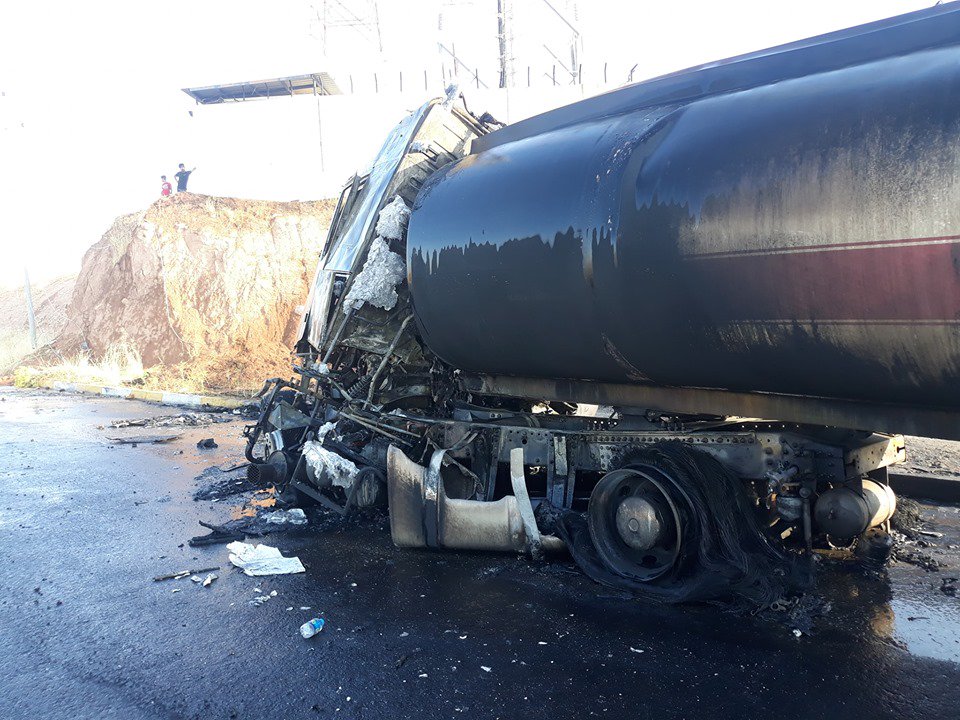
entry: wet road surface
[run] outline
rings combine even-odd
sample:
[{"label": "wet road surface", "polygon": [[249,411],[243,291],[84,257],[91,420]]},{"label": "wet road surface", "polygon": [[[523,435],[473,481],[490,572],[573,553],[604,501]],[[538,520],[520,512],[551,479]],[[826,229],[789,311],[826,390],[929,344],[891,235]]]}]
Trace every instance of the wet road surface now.
[{"label": "wet road surface", "polygon": [[[931,554],[952,566],[936,574],[902,564],[876,578],[833,563],[820,573],[819,592],[834,605],[811,636],[794,637],[790,627],[768,619],[736,616],[711,607],[665,607],[629,600],[591,583],[562,564],[540,567],[510,556],[401,551],[391,545],[385,520],[348,526],[331,520],[264,540],[300,557],[308,571],[301,575],[254,579],[229,566],[224,546],[190,548],[185,541],[206,531],[196,521],[224,522],[236,513],[235,502],[193,502],[194,476],[211,464],[232,465],[240,460],[239,422],[182,430],[134,428],[136,434],[184,433],[181,439],[163,445],[120,446],[106,440],[123,432],[97,429],[115,419],[171,414],[171,409],[127,401],[0,389],[0,488],[0,554],[5,566],[0,578],[0,717],[5,718],[795,718],[960,718],[960,599],[940,592],[941,579],[959,574],[960,516],[956,507],[926,506],[925,515],[944,536]],[[153,575],[218,565],[220,578],[206,589],[187,580],[152,582]],[[298,625],[315,616],[325,617],[326,627],[316,638],[303,640]],[[213,435],[221,445],[217,450],[197,450],[195,441]],[[277,595],[259,607],[247,601],[275,590]]]}]

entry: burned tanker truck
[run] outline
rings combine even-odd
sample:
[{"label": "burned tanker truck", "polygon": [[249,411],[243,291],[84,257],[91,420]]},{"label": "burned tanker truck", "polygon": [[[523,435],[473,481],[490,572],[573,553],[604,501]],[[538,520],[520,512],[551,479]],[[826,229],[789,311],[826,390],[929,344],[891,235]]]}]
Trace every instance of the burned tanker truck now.
[{"label": "burned tanker truck", "polygon": [[387,503],[393,540],[400,547],[496,550],[540,555],[565,547],[594,579],[674,599],[716,597],[732,586],[761,597],[794,560],[816,547],[848,547],[882,557],[896,500],[886,481],[889,466],[905,461],[903,433],[960,440],[960,7],[950,4],[641,82],[507,126],[469,112],[461,96],[428,102],[394,128],[371,167],[344,187],[312,288],[291,378],[265,385],[259,421],[247,429],[251,476],[344,513]]}]

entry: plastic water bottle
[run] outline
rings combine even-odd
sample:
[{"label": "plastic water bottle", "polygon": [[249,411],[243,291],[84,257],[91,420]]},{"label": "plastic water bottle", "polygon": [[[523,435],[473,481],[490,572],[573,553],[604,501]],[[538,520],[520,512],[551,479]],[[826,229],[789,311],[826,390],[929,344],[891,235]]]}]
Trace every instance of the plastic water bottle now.
[{"label": "plastic water bottle", "polygon": [[324,626],[324,620],[321,618],[315,618],[303,624],[300,628],[300,633],[305,639],[309,639],[320,632]]}]

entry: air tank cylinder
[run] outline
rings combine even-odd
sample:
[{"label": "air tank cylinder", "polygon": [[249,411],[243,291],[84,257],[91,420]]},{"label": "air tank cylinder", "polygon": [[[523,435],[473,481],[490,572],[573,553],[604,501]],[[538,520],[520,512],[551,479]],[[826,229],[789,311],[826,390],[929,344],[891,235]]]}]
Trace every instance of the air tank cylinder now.
[{"label": "air tank cylinder", "polygon": [[860,490],[847,486],[835,487],[819,496],[814,507],[814,520],[818,530],[838,538],[851,538],[861,534],[871,527],[878,526],[891,518],[896,508],[896,498],[891,488],[868,479],[864,479]]}]

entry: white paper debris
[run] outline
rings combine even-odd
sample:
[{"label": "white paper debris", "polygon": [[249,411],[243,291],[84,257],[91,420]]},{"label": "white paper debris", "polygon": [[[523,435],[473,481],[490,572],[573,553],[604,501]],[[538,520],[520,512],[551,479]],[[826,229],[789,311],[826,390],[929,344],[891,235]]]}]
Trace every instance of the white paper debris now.
[{"label": "white paper debris", "polygon": [[642,653],[645,651],[642,649],[638,649],[631,646],[630,648],[629,646],[629,650],[634,653]]},{"label": "white paper debris", "polygon": [[359,471],[354,463],[324,448],[317,441],[306,441],[303,446],[302,454],[307,465],[313,472],[315,477],[320,481],[324,478],[329,478],[332,484],[346,489],[351,486]]},{"label": "white paper debris", "polygon": [[488,673],[491,672],[492,668],[488,666],[481,666],[481,670]]},{"label": "white paper debris", "polygon": [[262,516],[268,523],[277,524],[281,524],[302,525],[307,524],[307,519],[303,510],[298,508],[295,508],[283,511],[275,511],[266,513]]},{"label": "white paper debris", "polygon": [[218,579],[218,575],[211,573],[204,578],[202,585],[205,587],[209,587],[214,581]]},{"label": "white paper debris", "polygon": [[202,582],[202,578],[197,575],[192,575],[190,579],[195,583],[199,583]]},{"label": "white paper debris", "polygon": [[380,211],[375,230],[376,235],[387,240],[401,240],[404,236],[411,211],[400,196],[396,196],[393,201]]},{"label": "white paper debris", "polygon": [[396,285],[404,279],[406,272],[404,260],[400,255],[390,250],[386,241],[377,236],[372,243],[365,264],[350,287],[343,304],[343,311],[346,313],[361,306],[365,302],[388,311],[395,306],[398,300]]},{"label": "white paper debris", "polygon": [[[249,605],[259,606],[270,600],[272,598],[277,596],[278,592],[274,590],[269,593],[270,594],[261,595],[247,602]],[[260,592],[260,590],[256,588],[256,592]]]},{"label": "white paper debris", "polygon": [[230,553],[229,560],[236,566],[242,569],[247,576],[259,576],[300,573],[305,572],[305,569],[298,557],[286,558],[282,556],[278,548],[261,544],[256,546],[238,541],[227,544],[227,548]]}]

